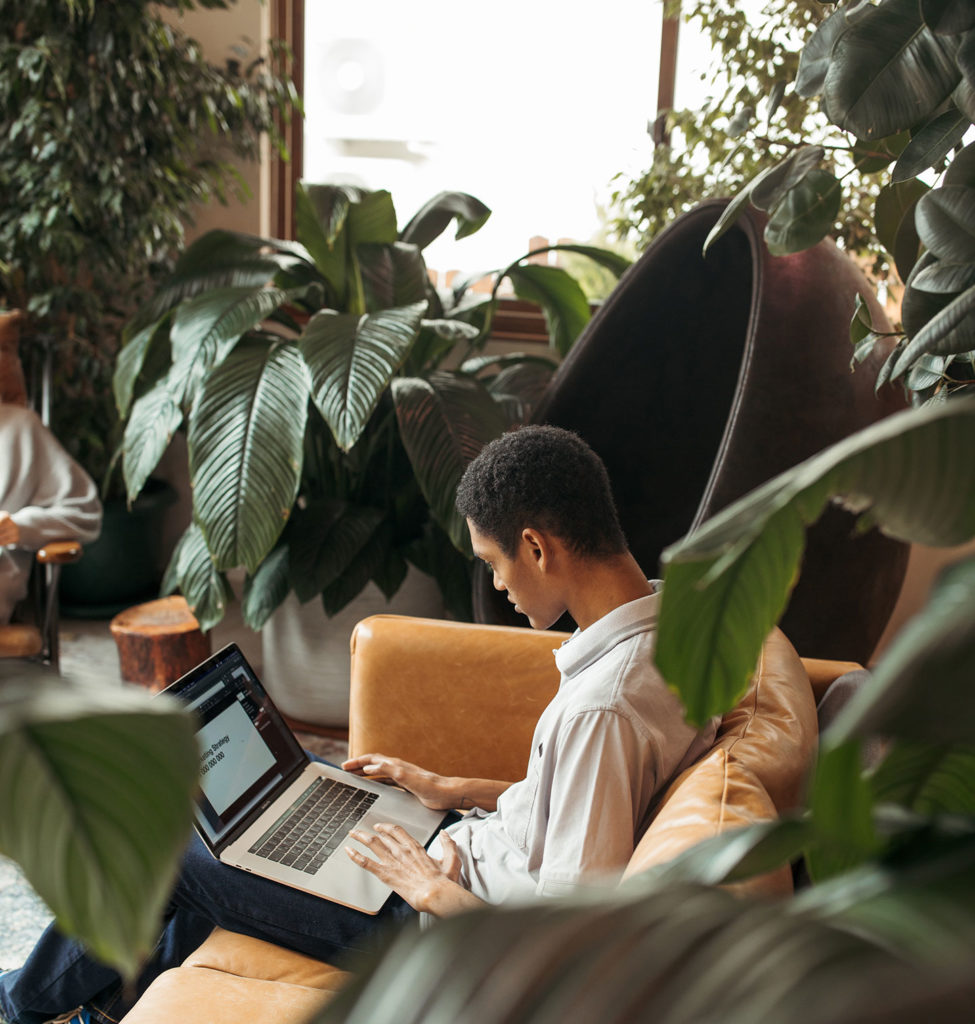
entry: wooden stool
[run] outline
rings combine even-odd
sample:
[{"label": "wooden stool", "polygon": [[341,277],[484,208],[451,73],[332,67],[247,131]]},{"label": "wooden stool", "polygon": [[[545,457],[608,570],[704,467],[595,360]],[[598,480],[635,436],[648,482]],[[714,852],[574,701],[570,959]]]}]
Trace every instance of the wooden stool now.
[{"label": "wooden stool", "polygon": [[202,632],[184,597],[174,595],[135,606],[117,614],[109,625],[118,650],[121,676],[125,681],[144,685],[154,691],[160,690],[207,658],[211,652],[210,638]]}]

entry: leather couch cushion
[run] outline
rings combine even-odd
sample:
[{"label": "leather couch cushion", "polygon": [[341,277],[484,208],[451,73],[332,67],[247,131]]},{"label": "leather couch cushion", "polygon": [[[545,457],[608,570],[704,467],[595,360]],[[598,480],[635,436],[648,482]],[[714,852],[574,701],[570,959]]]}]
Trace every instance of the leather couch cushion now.
[{"label": "leather couch cushion", "polygon": [[[700,842],[729,830],[776,819],[776,808],[763,786],[749,769],[733,759],[725,749],[717,747],[681,774],[667,790],[649,828],[640,840],[624,874],[625,879],[671,860]],[[786,895],[792,891],[791,874],[787,867],[730,887],[737,891],[769,895]]]},{"label": "leather couch cushion", "polygon": [[152,984],[124,1019],[126,1024],[170,1024],[174,1022],[203,1020],[199,1011],[204,1007],[207,1024],[237,1024],[244,1020],[279,1021],[300,1024],[312,1020],[333,995],[349,979],[349,974],[330,965],[266,942],[216,927],[209,937],[180,967],[163,973]]},{"label": "leather couch cushion", "polygon": [[818,741],[818,725],[813,694],[805,668],[792,645],[780,630],[774,629],[763,645],[758,667],[745,697],[723,717],[714,746],[725,749],[732,760],[740,762],[756,775],[780,813],[796,806],[800,798],[807,768],[811,764]]}]

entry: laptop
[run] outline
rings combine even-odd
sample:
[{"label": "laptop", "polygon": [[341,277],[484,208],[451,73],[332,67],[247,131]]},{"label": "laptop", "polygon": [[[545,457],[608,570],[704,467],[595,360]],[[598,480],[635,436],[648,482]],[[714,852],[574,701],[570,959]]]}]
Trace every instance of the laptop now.
[{"label": "laptop", "polygon": [[351,828],[369,829],[378,822],[399,823],[424,846],[440,826],[445,812],[427,809],[412,794],[309,759],[237,645],[231,643],[163,690],[189,707],[197,715],[201,778],[195,823],[197,831],[213,855],[222,862],[370,914],[377,913],[392,890],[349,858],[344,849]]}]

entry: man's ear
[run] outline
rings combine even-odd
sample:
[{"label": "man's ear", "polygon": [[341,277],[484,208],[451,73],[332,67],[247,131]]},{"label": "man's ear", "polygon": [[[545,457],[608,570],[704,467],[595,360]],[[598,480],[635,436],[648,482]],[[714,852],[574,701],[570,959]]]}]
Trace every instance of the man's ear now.
[{"label": "man's ear", "polygon": [[522,542],[526,545],[529,556],[536,564],[539,569],[545,570],[550,567],[554,550],[551,537],[544,532],[530,527],[523,529],[521,536]]}]

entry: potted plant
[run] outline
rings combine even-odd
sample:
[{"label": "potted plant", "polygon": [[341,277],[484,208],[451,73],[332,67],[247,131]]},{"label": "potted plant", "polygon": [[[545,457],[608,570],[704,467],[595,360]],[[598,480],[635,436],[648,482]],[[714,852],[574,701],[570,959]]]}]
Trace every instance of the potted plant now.
[{"label": "potted plant", "polygon": [[[297,195],[297,243],[213,230],[181,255],[172,275],[132,323],[114,375],[116,395],[125,424],[121,463],[130,501],[138,495],[178,428],[186,431],[194,516],[171,560],[164,586],[183,592],[205,630],[220,620],[232,591],[225,573],[242,566],[246,572],[242,603],[244,622],[260,630],[291,591],[301,603],[317,599],[329,617],[346,607],[371,581],[387,599],[397,593],[411,564],[435,579],[446,606],[457,616],[470,616],[469,539],[453,508],[453,493],[463,468],[486,441],[526,418],[555,365],[589,317],[589,304],[575,280],[563,270],[521,259],[495,274],[491,293],[472,292],[473,278],[442,292],[431,286],[422,250],[455,220],[459,239],[479,229],[491,211],[464,193],[441,193],[400,229],[390,193],[347,186],[304,185]],[[499,285],[504,278],[546,310],[554,353],[545,355],[484,356]],[[629,261],[603,249],[570,245],[620,274]],[[347,630],[342,637],[342,671],[347,673]]]},{"label": "potted plant", "polygon": [[[280,145],[275,118],[288,116],[297,96],[282,70],[288,54],[275,44],[268,59],[251,59],[237,47],[224,66],[207,61],[196,42],[162,18],[161,10],[186,11],[198,5],[192,0],[97,5],[93,0],[29,0],[0,8],[0,131],[4,137],[0,168],[0,301],[23,312],[24,362],[37,370],[49,360],[53,379],[52,429],[69,451],[102,486],[111,522],[116,498],[124,528],[122,490],[108,470],[121,432],[111,392],[111,376],[123,324],[170,266],[196,203],[247,191],[232,160],[256,157],[264,132]],[[71,578],[98,558],[84,560],[63,576],[67,593],[90,591],[91,579],[72,589]],[[137,574],[132,559],[107,558],[95,580],[113,563],[128,562],[130,584]],[[203,6],[231,7],[231,0],[208,0]],[[158,587],[159,565],[148,570]],[[142,538],[142,552],[152,547]]]}]

